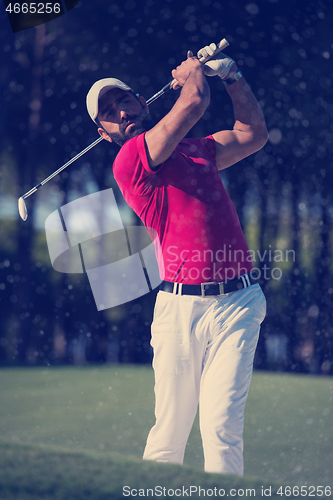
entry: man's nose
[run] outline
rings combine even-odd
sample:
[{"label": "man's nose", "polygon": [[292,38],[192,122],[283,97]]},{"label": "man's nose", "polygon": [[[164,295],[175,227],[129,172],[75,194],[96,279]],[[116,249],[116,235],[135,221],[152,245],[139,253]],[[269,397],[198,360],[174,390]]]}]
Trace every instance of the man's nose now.
[{"label": "man's nose", "polygon": [[122,109],[121,111],[120,109],[120,117],[121,121],[127,118],[128,116],[128,112],[126,110]]}]

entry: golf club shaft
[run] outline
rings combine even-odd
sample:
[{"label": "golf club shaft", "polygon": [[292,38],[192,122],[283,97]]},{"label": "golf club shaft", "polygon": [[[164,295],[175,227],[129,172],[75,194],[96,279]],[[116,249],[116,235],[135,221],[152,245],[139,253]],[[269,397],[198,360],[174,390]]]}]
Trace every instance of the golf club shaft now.
[{"label": "golf club shaft", "polygon": [[[24,200],[37,191],[38,189],[56,176],[71,164],[78,159],[104,139],[101,136],[97,139],[78,154],[71,159],[61,167],[40,183],[34,187],[22,196],[23,200]],[[149,99],[147,100],[147,104],[149,105],[168,91],[170,90],[177,80],[174,79],[165,86],[162,89]],[[225,38],[220,41],[212,55],[200,59],[200,62],[205,63],[229,45],[228,41]]]},{"label": "golf club shaft", "polygon": [[97,139],[78,154],[53,173],[39,184],[37,185],[21,197],[25,199],[31,195],[35,192],[42,186],[57,175],[66,168],[72,163],[78,159],[95,146],[104,139],[100,137]]}]

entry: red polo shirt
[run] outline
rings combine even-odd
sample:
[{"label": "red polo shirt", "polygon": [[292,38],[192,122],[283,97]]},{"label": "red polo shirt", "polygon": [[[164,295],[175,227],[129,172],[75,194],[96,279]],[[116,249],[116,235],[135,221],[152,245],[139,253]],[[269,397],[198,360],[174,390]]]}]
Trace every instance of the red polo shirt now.
[{"label": "red polo shirt", "polygon": [[113,169],[115,178],[126,201],[141,219],[147,228],[152,228],[157,232],[162,252],[157,252],[161,278],[171,282],[198,284],[205,282],[228,281],[251,271],[252,267],[251,256],[242,231],[236,211],[223,185],[215,160],[215,142],[212,136],[201,139],[183,139],[169,158],[155,171],[149,167],[143,133],[126,142],[116,157]]}]

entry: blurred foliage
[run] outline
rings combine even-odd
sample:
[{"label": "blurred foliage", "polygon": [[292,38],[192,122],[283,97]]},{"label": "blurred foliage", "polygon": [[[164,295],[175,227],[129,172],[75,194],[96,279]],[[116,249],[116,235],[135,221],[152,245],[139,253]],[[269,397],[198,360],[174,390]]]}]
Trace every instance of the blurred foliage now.
[{"label": "blurred foliage", "polygon": [[[94,81],[111,75],[124,80],[147,99],[169,81],[171,70],[185,58],[188,49],[195,51],[207,44],[225,37],[231,43],[226,52],[236,60],[262,106],[271,137],[263,150],[223,172],[223,180],[237,208],[247,239],[256,256],[255,266],[261,269],[262,284],[268,300],[268,314],[263,326],[255,362],[257,368],[333,374],[332,269],[332,149],[333,137],[331,7],[330,1],[286,0],[225,1],[153,0],[131,0],[108,2],[82,0],[72,11],[50,23],[15,34],[11,33],[5,11],[1,11],[0,134],[0,194],[1,198],[0,285],[1,302],[0,361],[5,364],[121,361],[146,362],[151,358],[149,339],[155,292],[123,306],[101,312],[97,312],[86,276],[59,274],[51,268],[43,227],[46,217],[61,205],[92,192],[112,187],[125,224],[137,224],[137,218],[126,206],[112,176],[112,163],[117,151],[115,147],[101,143],[27,201],[29,217],[25,223],[20,220],[13,205],[14,201],[94,140],[97,132],[85,109],[85,95]],[[221,82],[211,78],[212,104],[191,132],[192,136],[208,135],[216,130],[233,127],[231,103]],[[176,101],[178,92],[170,92],[151,106],[151,112],[158,121]]]}]

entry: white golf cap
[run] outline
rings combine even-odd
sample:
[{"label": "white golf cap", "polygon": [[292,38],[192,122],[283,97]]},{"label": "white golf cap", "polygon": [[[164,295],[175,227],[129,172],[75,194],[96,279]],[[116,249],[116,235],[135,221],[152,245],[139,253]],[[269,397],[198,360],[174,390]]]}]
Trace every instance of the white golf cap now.
[{"label": "white golf cap", "polygon": [[89,91],[87,95],[86,102],[88,113],[93,121],[96,123],[96,118],[98,114],[98,102],[101,97],[107,92],[115,88],[118,88],[125,91],[130,91],[132,90],[128,85],[121,81],[115,78],[106,78],[97,81],[93,85]]}]

